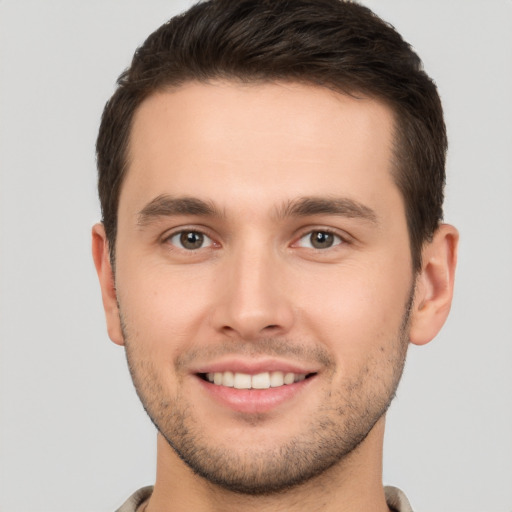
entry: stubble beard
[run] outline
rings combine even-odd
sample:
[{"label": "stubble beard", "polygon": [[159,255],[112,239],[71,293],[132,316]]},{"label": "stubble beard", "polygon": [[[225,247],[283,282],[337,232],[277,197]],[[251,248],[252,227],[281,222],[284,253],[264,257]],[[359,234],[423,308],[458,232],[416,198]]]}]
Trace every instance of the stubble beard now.
[{"label": "stubble beard", "polygon": [[[378,421],[386,412],[394,397],[403,371],[409,339],[409,322],[413,293],[411,293],[396,337],[380,350],[380,359],[370,359],[358,374],[357,378],[343,384],[342,388],[329,393],[329,403],[317,410],[315,416],[303,420],[309,422],[302,432],[274,449],[247,447],[241,452],[235,450],[236,439],[222,447],[214,445],[208,438],[208,428],[198,420],[193,411],[193,407],[180,392],[174,397],[169,397],[152,362],[141,354],[136,340],[130,337],[125,318],[121,314],[128,366],[138,395],[150,419],[178,456],[198,475],[226,490],[247,495],[267,495],[280,493],[311,480],[337,464],[343,464],[365,439]],[[247,348],[255,353],[284,353],[292,351],[295,355],[300,349],[293,342],[279,339],[258,340],[258,349]],[[322,358],[331,357],[324,351]],[[296,422],[296,418],[291,418],[290,423]]]}]

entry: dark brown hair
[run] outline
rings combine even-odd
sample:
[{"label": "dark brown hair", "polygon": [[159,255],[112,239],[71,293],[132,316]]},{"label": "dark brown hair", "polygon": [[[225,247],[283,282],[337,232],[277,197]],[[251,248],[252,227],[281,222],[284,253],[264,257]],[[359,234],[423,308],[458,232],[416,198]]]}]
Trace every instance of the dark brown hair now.
[{"label": "dark brown hair", "polygon": [[420,59],[396,31],[367,8],[353,2],[338,0],[211,0],[196,4],[183,14],[175,17],[151,34],[135,54],[130,67],[120,75],[116,92],[105,106],[97,142],[98,185],[103,220],[113,259],[114,255],[120,190],[129,165],[127,156],[131,125],[134,113],[143,100],[156,91],[194,81],[206,82],[216,78],[247,82],[291,81],[322,86],[347,94],[374,97],[390,106],[395,116],[394,179],[404,198],[414,270],[419,270],[423,243],[431,239],[442,218],[442,210],[447,142],[441,103],[434,83],[423,70]]}]

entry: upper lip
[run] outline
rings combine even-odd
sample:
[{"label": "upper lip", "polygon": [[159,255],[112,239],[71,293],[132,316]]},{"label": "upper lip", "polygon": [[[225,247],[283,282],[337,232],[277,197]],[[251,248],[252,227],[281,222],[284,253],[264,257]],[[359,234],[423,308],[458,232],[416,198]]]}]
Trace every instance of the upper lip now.
[{"label": "upper lip", "polygon": [[196,374],[223,372],[230,371],[234,373],[243,373],[253,375],[266,372],[280,371],[284,373],[306,374],[317,373],[319,369],[318,365],[294,362],[274,358],[256,359],[249,359],[243,358],[231,357],[200,365],[192,371]]}]

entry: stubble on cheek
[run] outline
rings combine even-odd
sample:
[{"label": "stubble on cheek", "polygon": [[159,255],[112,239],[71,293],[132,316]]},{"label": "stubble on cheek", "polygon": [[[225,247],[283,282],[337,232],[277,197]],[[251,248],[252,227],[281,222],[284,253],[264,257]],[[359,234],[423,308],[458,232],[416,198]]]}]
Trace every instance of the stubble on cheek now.
[{"label": "stubble on cheek", "polygon": [[[388,408],[395,394],[403,369],[408,343],[409,313],[413,302],[409,298],[399,330],[392,339],[382,339],[367,356],[351,378],[340,376],[334,358],[323,348],[305,346],[293,341],[268,338],[255,343],[227,341],[224,345],[212,347],[196,347],[177,355],[174,360],[156,364],[144,345],[144,341],[136,337],[122,317],[128,364],[136,390],[147,413],[158,430],[181,459],[197,474],[211,482],[231,491],[254,495],[280,492],[302,483],[324,472],[335,464],[339,464],[358,447]],[[317,394],[318,404],[313,414],[299,418],[290,418],[291,422],[300,422],[300,428],[278,445],[259,446],[255,444],[240,447],[227,431],[224,442],[213,443],[209,435],[208,427],[197,409],[183,393],[185,373],[199,358],[203,360],[233,353],[250,357],[259,355],[278,356],[321,362],[323,368],[322,383]],[[269,419],[265,415],[255,416],[237,422],[255,431]]]}]

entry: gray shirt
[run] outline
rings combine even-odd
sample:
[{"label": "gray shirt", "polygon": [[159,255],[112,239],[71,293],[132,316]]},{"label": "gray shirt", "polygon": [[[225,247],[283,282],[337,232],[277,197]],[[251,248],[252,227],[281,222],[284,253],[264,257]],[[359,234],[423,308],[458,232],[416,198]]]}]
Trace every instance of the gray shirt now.
[{"label": "gray shirt", "polygon": [[[391,511],[396,512],[413,512],[408,500],[404,493],[399,489],[391,486],[387,486],[383,489],[385,490],[386,502]],[[133,494],[116,512],[137,512],[137,510],[151,495],[153,488],[151,485],[140,489]]]}]

